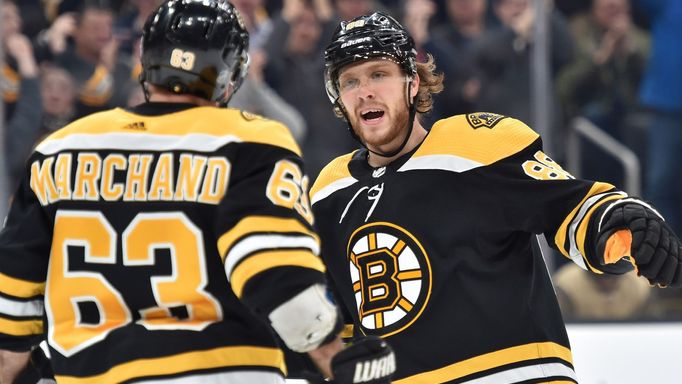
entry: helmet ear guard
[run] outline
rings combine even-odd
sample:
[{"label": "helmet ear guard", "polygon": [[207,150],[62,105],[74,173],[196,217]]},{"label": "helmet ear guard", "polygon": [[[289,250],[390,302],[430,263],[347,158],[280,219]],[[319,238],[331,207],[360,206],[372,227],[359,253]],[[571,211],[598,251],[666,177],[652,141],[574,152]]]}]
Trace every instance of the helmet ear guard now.
[{"label": "helmet ear guard", "polygon": [[141,58],[143,69],[139,79],[141,83],[151,84],[177,94],[189,94],[225,105],[240,86],[247,73],[249,61],[248,52],[248,33],[236,8],[225,0],[171,0],[163,3],[148,18],[143,29],[141,49]]}]

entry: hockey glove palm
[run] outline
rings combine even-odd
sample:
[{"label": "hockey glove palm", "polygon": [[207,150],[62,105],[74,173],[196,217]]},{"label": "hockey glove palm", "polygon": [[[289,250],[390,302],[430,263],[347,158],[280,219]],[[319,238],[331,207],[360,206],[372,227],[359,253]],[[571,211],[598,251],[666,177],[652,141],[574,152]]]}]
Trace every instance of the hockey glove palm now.
[{"label": "hockey glove palm", "polygon": [[598,254],[603,255],[606,263],[617,261],[609,251],[617,238],[630,240],[631,235],[630,253],[621,254],[618,258],[625,256],[631,256],[631,261],[635,266],[638,275],[646,277],[651,284],[657,284],[661,286],[682,286],[682,264],[680,260],[682,253],[680,240],[657,212],[644,203],[634,199],[630,202],[615,202],[606,212],[600,223],[597,241],[598,247]]},{"label": "hockey glove palm", "polygon": [[333,383],[338,384],[355,384],[359,383],[368,384],[379,384],[390,383],[390,379],[396,369],[395,356],[389,345],[384,341],[377,337],[367,337],[354,342],[338,353],[333,358],[331,364],[334,377]]}]

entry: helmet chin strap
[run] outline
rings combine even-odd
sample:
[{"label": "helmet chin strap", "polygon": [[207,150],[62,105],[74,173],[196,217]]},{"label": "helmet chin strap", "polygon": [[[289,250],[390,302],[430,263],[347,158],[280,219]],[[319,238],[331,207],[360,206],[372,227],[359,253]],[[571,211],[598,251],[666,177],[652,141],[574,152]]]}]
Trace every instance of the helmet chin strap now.
[{"label": "helmet chin strap", "polygon": [[346,110],[341,103],[337,101],[343,114],[348,124],[349,130],[353,138],[357,141],[370,152],[379,156],[389,158],[399,154],[405,147],[411,135],[414,126],[413,122],[416,114],[416,103],[411,102],[410,91],[411,85],[413,80],[406,82],[406,91],[407,101],[409,109],[408,126],[407,132],[400,146],[395,150],[388,152],[376,151],[369,148],[355,132],[352,126]]}]

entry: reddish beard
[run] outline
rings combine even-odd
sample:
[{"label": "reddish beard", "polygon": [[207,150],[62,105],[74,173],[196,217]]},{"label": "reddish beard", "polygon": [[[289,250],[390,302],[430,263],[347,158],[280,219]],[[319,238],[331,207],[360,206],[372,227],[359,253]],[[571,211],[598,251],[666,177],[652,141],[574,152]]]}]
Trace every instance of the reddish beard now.
[{"label": "reddish beard", "polygon": [[[387,153],[389,153],[399,146],[405,139],[410,124],[409,117],[409,108],[400,108],[393,119],[393,123],[398,127],[392,126],[391,127],[388,134],[380,143],[372,144],[372,150]],[[352,119],[351,124],[356,135],[361,139],[364,146],[368,146],[364,136],[360,127],[361,118],[354,115]],[[379,147],[393,143],[392,148],[385,148],[380,150]]]}]

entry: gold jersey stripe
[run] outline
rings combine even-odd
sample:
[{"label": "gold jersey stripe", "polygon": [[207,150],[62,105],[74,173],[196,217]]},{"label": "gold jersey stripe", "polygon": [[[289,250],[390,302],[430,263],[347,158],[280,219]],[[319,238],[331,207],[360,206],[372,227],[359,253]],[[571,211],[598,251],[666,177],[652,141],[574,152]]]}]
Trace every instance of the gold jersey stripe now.
[{"label": "gold jersey stripe", "polygon": [[566,217],[557,231],[554,240],[556,245],[559,250],[565,257],[570,258],[570,255],[565,246],[569,227],[574,218],[587,199],[592,196],[612,190],[614,187],[608,183],[595,182],[588,192]]},{"label": "gold jersey stripe", "polygon": [[302,250],[279,250],[275,251],[265,251],[254,254],[245,259],[243,262],[236,266],[230,278],[233,290],[238,297],[241,298],[244,287],[248,280],[257,274],[272,268],[288,266],[293,266],[313,269],[325,273],[325,267],[321,259],[310,252]]},{"label": "gold jersey stripe", "polygon": [[351,153],[338,157],[324,167],[318,176],[310,190],[310,194],[311,198],[322,189],[339,180],[346,178],[351,177],[350,171],[348,169],[348,164],[352,158],[353,153]]},{"label": "gold jersey stripe", "polygon": [[45,290],[45,282],[38,283],[19,279],[8,276],[4,274],[0,273],[0,291],[8,295],[20,298],[29,298],[40,295],[43,295]]},{"label": "gold jersey stripe", "polygon": [[108,383],[118,383],[133,379],[151,376],[170,375],[200,370],[228,367],[238,367],[243,366],[252,367],[257,366],[276,368],[286,374],[283,352],[276,348],[245,346],[225,347],[202,351],[188,352],[166,357],[139,359],[118,365],[103,374],[93,376],[81,377],[58,375],[54,378],[61,384]]},{"label": "gold jersey stripe", "polygon": [[470,126],[465,115],[458,115],[446,119],[440,120],[434,124],[428,136],[413,156],[413,158],[432,155],[454,155],[487,165],[512,155],[518,152],[538,139],[539,135],[521,121],[508,117],[501,120],[493,128],[483,127],[475,129]]},{"label": "gold jersey stripe", "polygon": [[6,334],[14,336],[26,336],[35,335],[43,333],[43,324],[42,320],[13,320],[2,318],[0,318],[0,333]]},{"label": "gold jersey stripe", "polygon": [[[235,136],[239,141],[272,145],[286,149],[300,156],[301,150],[286,126],[276,121],[253,116],[247,117],[238,110],[234,109],[203,106],[157,116],[138,115],[118,108],[94,114],[70,124],[65,128],[50,135],[45,141],[59,140],[75,134],[82,134],[95,135],[93,140],[97,141],[96,136],[116,133],[129,135],[133,138],[137,135],[180,136],[188,134],[199,134],[218,137]],[[144,130],[132,130],[128,128],[135,123],[143,123]]]},{"label": "gold jersey stripe", "polygon": [[464,377],[473,374],[485,371],[509,364],[537,359],[552,358],[558,358],[572,365],[572,355],[568,348],[552,342],[544,342],[542,343],[533,343],[512,347],[481,355],[434,370],[422,373],[394,381],[394,384],[429,384],[446,382]]},{"label": "gold jersey stripe", "polygon": [[319,245],[320,241],[318,235],[297,220],[292,218],[285,218],[266,216],[249,216],[242,219],[231,229],[222,235],[218,240],[217,245],[222,259],[224,260],[228,252],[239,239],[251,233],[302,233],[312,237]]}]

